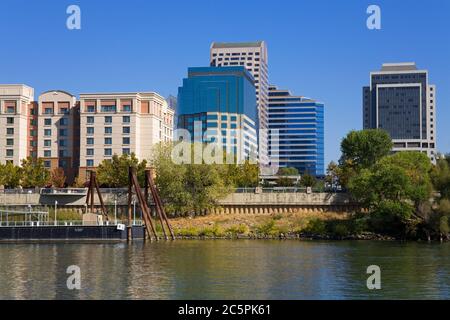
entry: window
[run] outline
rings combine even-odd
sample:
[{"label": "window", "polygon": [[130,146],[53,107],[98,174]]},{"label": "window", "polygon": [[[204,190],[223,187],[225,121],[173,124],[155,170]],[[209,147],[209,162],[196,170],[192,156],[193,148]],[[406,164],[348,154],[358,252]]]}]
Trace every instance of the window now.
[{"label": "window", "polygon": [[87,106],[86,107],[86,112],[92,113],[95,112],[95,106],[93,105],[89,105]]},{"label": "window", "polygon": [[44,150],[44,157],[51,157],[51,151],[49,150]]},{"label": "window", "polygon": [[86,131],[88,135],[90,135],[94,134],[94,127],[86,127],[86,130],[88,131]]},{"label": "window", "polygon": [[123,123],[130,123],[130,116],[123,116]]},{"label": "window", "polygon": [[69,114],[69,112],[68,108],[61,108],[60,111],[61,114]]},{"label": "window", "polygon": [[128,137],[123,137],[123,145],[129,145],[130,143],[130,138]]},{"label": "window", "polygon": [[59,135],[65,137],[63,136],[67,136],[67,129],[60,129],[59,131]]},{"label": "window", "polygon": [[58,166],[62,168],[66,168],[67,166],[67,161],[65,160],[59,160],[58,162]]},{"label": "window", "polygon": [[7,120],[7,124],[14,124],[14,118],[10,117],[8,117]]},{"label": "window", "polygon": [[14,139],[7,139],[6,141],[6,145],[9,146],[13,146],[14,144]]},{"label": "window", "polygon": [[51,161],[47,160],[45,160],[44,163],[44,167],[46,168],[50,168],[51,166]]},{"label": "window", "polygon": [[111,145],[112,143],[112,138],[105,138],[104,140],[104,144],[107,145]]},{"label": "window", "polygon": [[103,105],[105,106],[101,106],[101,112],[115,112],[116,110],[116,106],[114,105]]},{"label": "window", "polygon": [[123,154],[130,155],[130,149],[128,148],[123,148],[122,151]]},{"label": "window", "polygon": [[6,113],[15,113],[15,107],[13,106],[8,106],[6,110]]},{"label": "window", "polygon": [[124,112],[131,112],[131,105],[123,105],[122,110]]},{"label": "window", "polygon": [[93,145],[94,143],[94,138],[87,138],[86,140],[86,144],[89,145]]},{"label": "window", "polygon": [[130,127],[123,127],[123,134],[129,134],[130,132]]},{"label": "window", "polygon": [[45,108],[44,110],[44,114],[53,114],[53,108]]},{"label": "window", "polygon": [[67,157],[67,150],[59,150],[59,157],[63,158],[61,157]]},{"label": "window", "polygon": [[46,126],[50,126],[51,124],[51,119],[49,118],[45,118],[44,121],[44,125]]},{"label": "window", "polygon": [[62,147],[66,147],[67,145],[67,140],[61,139],[59,141],[59,146]]},{"label": "window", "polygon": [[90,148],[88,149],[86,149],[86,155],[89,156],[94,156],[94,149]]},{"label": "window", "polygon": [[112,156],[112,150],[111,148],[107,148],[105,149],[104,150],[104,155],[107,156]]},{"label": "window", "polygon": [[105,134],[112,134],[112,127],[105,127],[104,130]]},{"label": "window", "polygon": [[44,140],[44,147],[50,147],[51,145],[51,140]]},{"label": "window", "polygon": [[12,149],[7,149],[6,152],[6,156],[9,157],[13,157],[14,155],[14,150]]},{"label": "window", "polygon": [[51,136],[52,134],[52,130],[50,129],[44,129],[44,136]]},{"label": "window", "polygon": [[30,126],[36,126],[37,124],[37,123],[36,119],[30,119]]},{"label": "window", "polygon": [[87,119],[87,124],[93,124],[94,122],[94,117],[92,116],[88,116]]},{"label": "window", "polygon": [[67,126],[68,124],[68,119],[66,118],[61,118],[59,122],[61,126]]},{"label": "window", "polygon": [[7,128],[7,135],[13,135],[14,133],[14,128]]},{"label": "window", "polygon": [[36,147],[37,145],[37,141],[35,140],[31,140],[30,143],[31,148],[32,147]]},{"label": "window", "polygon": [[93,167],[94,165],[94,161],[91,159],[87,159],[86,162],[86,166],[89,167]]},{"label": "window", "polygon": [[112,123],[112,117],[110,116],[105,116],[104,120],[105,118],[105,123],[109,123],[108,124]]}]

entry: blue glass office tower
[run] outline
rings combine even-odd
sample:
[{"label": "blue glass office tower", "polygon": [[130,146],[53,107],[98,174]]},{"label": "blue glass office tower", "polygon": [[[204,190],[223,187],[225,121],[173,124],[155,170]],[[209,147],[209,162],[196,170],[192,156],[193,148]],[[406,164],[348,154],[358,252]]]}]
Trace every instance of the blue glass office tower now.
[{"label": "blue glass office tower", "polygon": [[192,141],[213,142],[222,142],[227,151],[236,155],[240,154],[246,158],[255,158],[258,150],[257,131],[257,107],[254,80],[251,74],[242,66],[234,67],[194,67],[188,69],[188,77],[183,80],[183,85],[178,90],[178,128],[186,129],[189,133]]},{"label": "blue glass office tower", "polygon": [[286,90],[280,90],[273,86],[269,86],[269,154],[271,161],[271,165],[277,165],[280,167],[293,167],[298,169],[301,174],[308,173],[319,177],[324,176],[324,105],[311,99],[299,96],[292,96],[290,92]]}]

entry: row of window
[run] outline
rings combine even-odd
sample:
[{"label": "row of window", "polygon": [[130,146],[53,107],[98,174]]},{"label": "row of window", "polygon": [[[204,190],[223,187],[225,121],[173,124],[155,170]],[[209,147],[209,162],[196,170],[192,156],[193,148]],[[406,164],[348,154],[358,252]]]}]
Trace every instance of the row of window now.
[{"label": "row of window", "polygon": [[[86,156],[94,156],[95,151],[94,150],[93,148],[89,148],[87,149],[86,150]],[[112,149],[110,148],[105,148],[103,154],[106,156],[112,156]],[[130,154],[130,148],[123,148],[122,151],[125,154]]]},{"label": "row of window", "polygon": [[[117,110],[117,109],[116,105],[104,105],[102,106],[101,107],[101,112],[116,112]],[[96,106],[92,105],[88,105],[85,109],[85,112],[93,113],[96,112]],[[131,105],[123,105],[121,111],[124,112],[131,112],[132,110]]]},{"label": "row of window", "polygon": [[[86,127],[86,131],[87,135],[93,135],[95,130],[95,127]],[[125,134],[130,134],[131,130],[131,128],[127,126],[128,127],[122,127],[122,133]],[[113,128],[114,127],[104,127],[104,133],[107,134],[112,134]]]},{"label": "row of window", "polygon": [[[122,140],[122,144],[125,145],[130,145],[131,141],[130,143],[131,139],[128,137],[123,137]],[[104,144],[107,145],[112,145],[113,142],[112,138],[108,137],[104,138]],[[87,138],[86,140],[86,144],[89,145],[94,145],[95,140],[93,139],[95,138]]]},{"label": "row of window", "polygon": [[[91,116],[89,116],[85,119],[87,119],[87,124],[93,124],[95,121],[95,117]],[[104,123],[112,123],[112,116],[105,116],[104,119]],[[130,116],[123,116],[122,119],[122,123],[130,123]]]}]

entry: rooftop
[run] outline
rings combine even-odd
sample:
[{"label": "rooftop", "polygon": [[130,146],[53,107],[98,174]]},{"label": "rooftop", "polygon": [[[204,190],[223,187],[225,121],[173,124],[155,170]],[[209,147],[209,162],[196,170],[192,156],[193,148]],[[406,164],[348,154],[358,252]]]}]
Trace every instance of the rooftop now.
[{"label": "rooftop", "polygon": [[407,62],[403,63],[384,63],[382,66],[381,71],[412,71],[417,70],[416,64],[413,62]]},{"label": "rooftop", "polygon": [[248,47],[261,47],[264,45],[264,41],[257,41],[255,42],[214,42],[211,44],[211,48],[228,48],[243,47],[241,48]]}]

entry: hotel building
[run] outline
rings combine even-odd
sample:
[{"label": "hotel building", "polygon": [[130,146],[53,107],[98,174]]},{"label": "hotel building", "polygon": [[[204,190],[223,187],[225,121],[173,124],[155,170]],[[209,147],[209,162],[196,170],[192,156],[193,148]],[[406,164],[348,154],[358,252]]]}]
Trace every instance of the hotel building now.
[{"label": "hotel building", "polygon": [[7,85],[0,85],[0,128],[1,132],[0,137],[0,163],[12,162],[15,165],[20,165],[22,160],[36,152],[36,147],[34,142],[37,138],[35,130],[34,114],[36,111],[36,105],[34,102],[34,89],[25,85],[5,84]]},{"label": "hotel building", "polygon": [[233,154],[239,162],[245,159],[256,160],[258,148],[257,139],[257,108],[254,81],[252,75],[242,66],[234,67],[197,67],[188,69],[188,77],[183,80],[183,85],[178,90],[178,128],[186,129],[190,136],[190,140],[196,142],[220,142],[228,154]]},{"label": "hotel building", "polygon": [[365,129],[374,128],[385,129],[390,135],[394,144],[393,151],[419,151],[427,154],[433,163],[436,161],[436,86],[428,84],[428,70],[418,70],[415,63],[389,63],[383,64],[380,71],[370,72],[370,86],[363,87],[363,124]]},{"label": "hotel building", "polygon": [[120,155],[134,153],[138,159],[150,159],[152,155],[152,149],[155,143],[173,141],[174,110],[168,107],[166,100],[158,94],[153,92],[143,92],[139,93],[88,93],[80,94],[80,179],[88,179],[87,172],[94,169],[105,159],[111,159],[114,154]]},{"label": "hotel building", "polygon": [[259,160],[262,165],[267,165],[269,161],[268,154],[268,64],[268,56],[266,43],[262,40],[257,42],[227,43],[212,42],[210,49],[210,66],[243,66],[252,74],[254,81],[256,92],[256,100],[258,108],[257,119],[259,153]]},{"label": "hotel building", "polygon": [[73,182],[78,173],[79,161],[80,140],[79,138],[80,122],[79,105],[75,96],[64,91],[56,90],[45,92],[39,96],[38,100],[37,129],[39,139],[37,141],[37,157],[43,159],[45,167],[52,170],[58,167],[64,169],[67,182]]},{"label": "hotel building", "polygon": [[314,100],[300,96],[293,96],[288,90],[281,90],[274,86],[269,86],[269,154],[272,167],[294,167],[302,174],[306,173],[317,176],[324,176],[324,105]]}]

